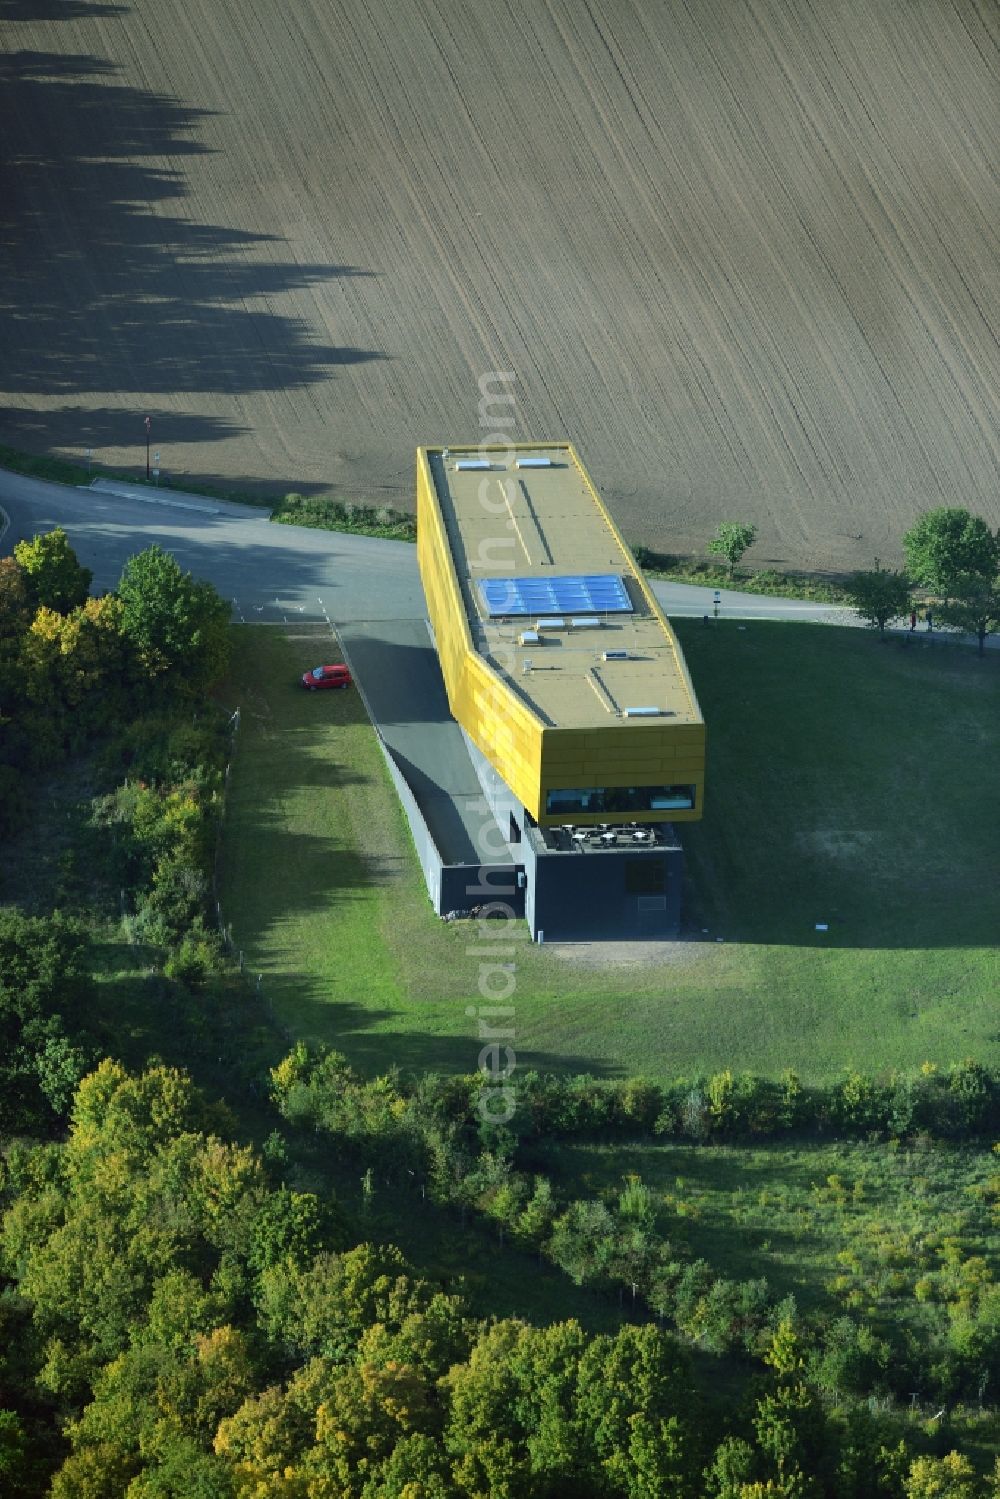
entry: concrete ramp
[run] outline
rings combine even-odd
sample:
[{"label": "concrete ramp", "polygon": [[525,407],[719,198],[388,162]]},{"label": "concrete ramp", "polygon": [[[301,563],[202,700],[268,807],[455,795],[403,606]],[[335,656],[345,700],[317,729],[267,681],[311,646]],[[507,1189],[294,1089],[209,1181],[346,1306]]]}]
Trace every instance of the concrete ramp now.
[{"label": "concrete ramp", "polygon": [[342,625],[337,629],[347,659],[368,706],[369,713],[398,770],[406,782],[444,866],[512,865],[509,850],[486,800],[461,730],[450,714],[442,674],[425,619],[385,620]]}]

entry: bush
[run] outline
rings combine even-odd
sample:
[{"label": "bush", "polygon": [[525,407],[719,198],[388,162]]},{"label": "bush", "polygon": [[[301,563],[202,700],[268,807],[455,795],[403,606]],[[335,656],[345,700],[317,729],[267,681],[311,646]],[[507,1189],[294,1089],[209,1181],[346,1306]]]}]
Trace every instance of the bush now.
[{"label": "bush", "polygon": [[416,521],[414,515],[383,505],[375,508],[337,499],[330,496],[305,496],[294,492],[286,495],[272,511],[271,520],[277,523],[292,524],[414,542],[416,538]]},{"label": "bush", "polygon": [[612,1217],[606,1206],[598,1201],[577,1200],[554,1222],[548,1248],[551,1258],[579,1285],[607,1280],[614,1247],[614,1227]]},{"label": "bush", "polygon": [[872,1078],[852,1071],[834,1090],[831,1101],[831,1112],[835,1123],[850,1133],[867,1133],[884,1130],[888,1116],[885,1093]]},{"label": "bush", "polygon": [[224,971],[225,959],[220,940],[217,934],[205,928],[204,923],[199,917],[164,963],[164,972],[167,977],[176,980],[191,990],[201,988],[211,978]]},{"label": "bush", "polygon": [[830,1325],[810,1361],[810,1377],[824,1390],[833,1394],[846,1393],[862,1394],[872,1391],[884,1379],[889,1363],[891,1350],[885,1340],[879,1338],[868,1328],[845,1316],[837,1319]]},{"label": "bush", "polygon": [[681,1120],[684,1132],[691,1138],[697,1141],[707,1140],[711,1132],[713,1120],[712,1110],[708,1099],[700,1087],[695,1087],[688,1092],[682,1105]]},{"label": "bush", "polygon": [[102,754],[101,763],[110,777],[117,778],[123,768],[128,770],[130,779],[161,785],[192,778],[218,777],[225,762],[227,742],[222,715],[192,723],[187,715],[180,723],[173,716],[153,715],[138,718],[112,740]]},{"label": "bush", "polygon": [[979,1133],[987,1129],[995,1130],[997,1126],[997,1106],[998,1092],[995,1078],[980,1064],[970,1058],[951,1067],[948,1076],[948,1096],[951,1131],[962,1136]]}]

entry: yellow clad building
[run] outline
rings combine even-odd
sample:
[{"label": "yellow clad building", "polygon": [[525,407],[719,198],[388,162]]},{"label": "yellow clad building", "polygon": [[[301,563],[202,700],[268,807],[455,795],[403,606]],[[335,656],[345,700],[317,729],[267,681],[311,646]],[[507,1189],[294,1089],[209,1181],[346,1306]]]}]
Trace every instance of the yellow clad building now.
[{"label": "yellow clad building", "polygon": [[702,816],[705,774],[705,726],[683,656],[672,630],[570,444],[546,443],[499,447],[423,447],[417,457],[418,559],[430,619],[452,714],[537,828],[602,829],[609,843],[616,828],[634,828],[636,838],[656,838],[657,824],[689,822]]}]

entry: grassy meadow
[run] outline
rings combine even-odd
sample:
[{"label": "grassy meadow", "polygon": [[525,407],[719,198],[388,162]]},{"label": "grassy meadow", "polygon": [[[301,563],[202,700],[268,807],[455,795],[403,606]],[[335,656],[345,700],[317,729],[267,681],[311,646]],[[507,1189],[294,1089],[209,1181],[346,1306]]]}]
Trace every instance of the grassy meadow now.
[{"label": "grassy meadow", "polygon": [[671,1217],[671,1238],[685,1253],[706,1259],[717,1273],[738,1281],[764,1276],[776,1295],[793,1295],[802,1308],[829,1314],[852,1312],[869,1319],[922,1326],[926,1334],[947,1317],[946,1303],[962,1294],[961,1263],[972,1253],[985,1256],[995,1267],[1000,1255],[1000,1176],[992,1150],[921,1140],[915,1144],[800,1140],[784,1143],[690,1145],[638,1143],[621,1146],[566,1142],[535,1147],[542,1170],[572,1190],[615,1197],[630,1176],[638,1176]]},{"label": "grassy meadow", "polygon": [[[516,1049],[520,1066],[658,1077],[733,1064],[767,1074],[792,1066],[806,1079],[829,1077],[852,1065],[866,1069],[996,1056],[998,888],[994,830],[1000,811],[996,750],[1000,720],[1000,660],[940,644],[881,642],[861,631],[814,626],[681,622],[679,629],[710,729],[706,820],[685,832],[689,863],[688,933],[683,941],[641,952],[532,945],[520,924],[511,935],[516,976]],[[368,1071],[400,1067],[469,1070],[476,1064],[474,1006],[484,948],[473,925],[440,923],[430,910],[409,836],[357,692],[307,695],[296,685],[301,671],[332,652],[328,635],[241,627],[229,700],[242,711],[230,784],[220,888],[233,939],[287,1029],[327,1040]]]}]

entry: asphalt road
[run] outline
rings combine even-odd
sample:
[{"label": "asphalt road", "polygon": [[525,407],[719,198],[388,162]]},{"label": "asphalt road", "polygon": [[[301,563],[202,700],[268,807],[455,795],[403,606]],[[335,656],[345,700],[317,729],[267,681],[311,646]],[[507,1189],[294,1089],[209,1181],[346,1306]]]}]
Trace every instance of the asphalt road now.
[{"label": "asphalt road", "polygon": [[80,561],[93,570],[96,591],[114,589],[127,559],[154,541],[175,555],[182,568],[213,583],[223,596],[231,599],[236,619],[272,621],[294,616],[341,621],[420,617],[426,612],[413,545],[270,523],[264,510],[174,493],[139,499],[61,486],[0,472],[0,502],[12,522],[1,550],[9,554],[16,540],[59,525],[64,528]]},{"label": "asphalt road", "polygon": [[[423,617],[425,608],[413,545],[300,527],[270,524],[266,511],[173,492],[135,490],[132,497],[89,489],[75,489],[0,471],[0,503],[11,521],[1,549],[7,555],[17,540],[56,526],[63,526],[80,561],[93,570],[96,591],[114,589],[126,559],[154,541],[174,554],[183,568],[213,584],[233,605],[234,617],[248,622],[298,617],[345,622]],[[771,619],[858,624],[852,611],[837,607],[723,591],[719,615],[726,618]],[[713,589],[655,581],[652,588],[668,615],[695,616],[713,613]]]}]

